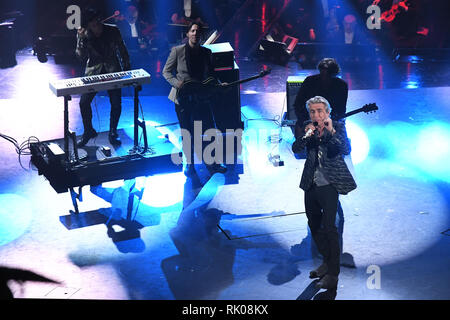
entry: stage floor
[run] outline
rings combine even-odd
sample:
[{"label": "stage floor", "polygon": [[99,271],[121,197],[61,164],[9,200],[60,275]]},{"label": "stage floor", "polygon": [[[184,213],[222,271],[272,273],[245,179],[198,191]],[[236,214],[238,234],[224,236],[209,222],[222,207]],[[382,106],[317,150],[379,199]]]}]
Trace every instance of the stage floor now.
[{"label": "stage floor", "polygon": [[[294,61],[286,66],[272,66],[273,74],[241,86],[242,112],[246,127],[243,139],[242,170],[234,179],[226,179],[236,171],[211,176],[204,168],[199,167],[199,178],[187,179],[182,172],[111,183],[95,188],[85,187],[79,209],[83,213],[68,225],[67,220],[72,204],[69,194],[57,194],[46,180],[29,166],[29,156],[22,155],[19,162],[13,144],[0,138],[0,266],[28,270],[61,283],[7,282],[16,298],[121,299],[167,299],[296,300],[310,284],[309,271],[318,266],[321,261],[312,245],[304,212],[303,193],[299,186],[304,160],[296,159],[290,150],[293,138],[290,128],[279,126],[279,118],[285,110],[285,84],[288,75],[313,74],[315,70],[302,70]],[[383,77],[364,77],[359,70],[343,69],[343,79],[351,82],[348,101],[348,112],[373,101],[380,107],[376,113],[356,115],[346,120],[353,150],[348,162],[359,186],[356,190],[340,198],[344,213],[342,265],[336,300],[381,299],[450,299],[450,184],[449,157],[450,89],[448,79],[436,83],[423,67],[411,66],[418,73],[406,74],[402,65],[396,69],[397,77],[388,78],[387,65]],[[22,56],[15,68],[0,70],[3,90],[0,94],[0,132],[14,138],[20,143],[33,135],[42,141],[61,138],[63,131],[63,99],[54,97],[48,88],[48,79],[71,77],[71,69],[54,63],[40,64],[34,57]],[[156,76],[140,100],[148,126],[156,126],[176,143],[176,117],[173,105],[167,98],[169,88]],[[109,98],[99,95],[93,104],[94,126],[98,132],[109,130]],[[132,139],[133,109],[132,96],[125,96],[119,127]],[[70,103],[70,128],[80,134],[82,129],[77,96]],[[241,61],[241,78],[258,73],[262,62]],[[269,154],[280,156],[285,165],[276,167],[268,159]],[[448,73],[449,63],[437,62],[434,67]],[[132,208],[128,206],[130,188],[134,200]]]}]

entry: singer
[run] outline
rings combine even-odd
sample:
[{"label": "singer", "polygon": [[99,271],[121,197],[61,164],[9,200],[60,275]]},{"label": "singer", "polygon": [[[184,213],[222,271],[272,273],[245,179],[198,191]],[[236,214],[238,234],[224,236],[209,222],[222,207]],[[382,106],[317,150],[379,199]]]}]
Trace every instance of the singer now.
[{"label": "singer", "polygon": [[[100,13],[96,10],[91,8],[82,12],[81,23],[81,27],[77,33],[77,40],[76,55],[83,60],[87,58],[85,72],[85,76],[97,75],[102,74],[130,70],[130,61],[128,52],[125,46],[119,30],[116,26],[102,23],[100,19]],[[83,94],[80,99],[80,110],[84,128],[84,132],[81,140],[77,144],[78,148],[86,145],[91,138],[95,138],[98,135],[92,125],[92,112],[91,103],[96,94],[96,92]],[[117,128],[121,113],[121,89],[108,90],[111,105],[110,120],[109,140],[112,145],[120,145],[121,143],[117,133]]]},{"label": "singer", "polygon": [[306,108],[309,114],[310,120],[305,121],[301,129],[304,135],[297,135],[296,139],[292,146],[293,153],[298,153],[306,149],[307,155],[299,187],[304,190],[304,204],[309,227],[314,241],[320,253],[323,257],[323,262],[317,269],[310,272],[310,278],[320,278],[317,286],[321,288],[336,290],[340,268],[340,254],[339,237],[335,222],[339,194],[346,194],[355,189],[356,184],[344,160],[344,156],[350,154],[351,148],[347,135],[344,122],[340,121],[334,121],[330,119],[331,108],[329,102],[321,96],[316,96],[306,101]]}]

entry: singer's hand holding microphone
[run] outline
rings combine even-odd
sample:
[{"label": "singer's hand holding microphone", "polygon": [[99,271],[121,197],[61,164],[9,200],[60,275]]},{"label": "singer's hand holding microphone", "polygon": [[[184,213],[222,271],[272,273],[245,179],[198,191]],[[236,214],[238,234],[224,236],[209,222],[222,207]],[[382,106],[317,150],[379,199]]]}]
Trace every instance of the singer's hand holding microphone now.
[{"label": "singer's hand holding microphone", "polygon": [[322,122],[319,125],[319,122],[315,121],[309,124],[305,127],[305,134],[302,138],[302,139],[306,139],[313,136],[320,137],[323,135],[324,129],[326,129],[332,134],[336,133],[334,127],[333,129],[332,120],[330,119],[326,119],[326,120]]},{"label": "singer's hand holding microphone", "polygon": [[303,140],[308,138],[312,136],[313,136],[317,129],[318,123],[319,122],[312,122],[314,123],[309,123],[305,128],[305,134],[302,138]]}]

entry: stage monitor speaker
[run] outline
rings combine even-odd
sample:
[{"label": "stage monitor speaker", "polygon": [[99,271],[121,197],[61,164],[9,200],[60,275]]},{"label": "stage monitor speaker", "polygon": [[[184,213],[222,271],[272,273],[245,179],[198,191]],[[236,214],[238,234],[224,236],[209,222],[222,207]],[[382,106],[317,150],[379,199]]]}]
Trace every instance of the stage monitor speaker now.
[{"label": "stage monitor speaker", "polygon": [[[296,97],[303,82],[306,76],[289,76],[286,82],[286,101],[287,109],[285,114],[284,119],[297,121],[297,117],[295,111],[294,105]],[[306,151],[299,152],[294,156],[298,159],[306,159]],[[295,135],[295,126],[290,126],[293,134]]]},{"label": "stage monitor speaker", "polygon": [[286,115],[285,119],[290,120],[297,120],[297,117],[295,111],[294,105],[295,99],[300,88],[305,78],[304,76],[289,76],[286,82],[286,103],[287,107],[286,111]]},{"label": "stage monitor speaker", "polygon": [[[239,84],[228,88],[223,88],[223,93],[218,96],[214,108],[214,112],[217,128],[225,133],[227,129],[243,129],[244,125],[241,119],[241,111],[240,88]],[[238,66],[235,61],[233,68],[220,69],[215,69],[215,75],[220,81],[230,83],[239,80],[240,75]]]},{"label": "stage monitor speaker", "polygon": [[203,45],[203,47],[210,49],[212,53],[213,65],[216,70],[225,69],[233,69],[235,60],[234,54],[234,50],[228,41],[223,43],[217,43],[213,44]]},{"label": "stage monitor speaker", "polygon": [[6,22],[0,24],[0,43],[1,41],[0,50],[0,68],[8,68],[13,67],[17,65],[16,54],[16,47],[14,31],[14,22]]},{"label": "stage monitor speaker", "polygon": [[[240,86],[238,85],[229,88],[223,89],[223,93],[218,95],[213,109],[217,128],[225,133],[227,129],[243,129],[243,123],[241,117]],[[212,51],[212,62],[215,75],[220,81],[229,83],[237,81],[240,79],[239,68],[235,61],[234,50],[229,42],[202,45]]]}]

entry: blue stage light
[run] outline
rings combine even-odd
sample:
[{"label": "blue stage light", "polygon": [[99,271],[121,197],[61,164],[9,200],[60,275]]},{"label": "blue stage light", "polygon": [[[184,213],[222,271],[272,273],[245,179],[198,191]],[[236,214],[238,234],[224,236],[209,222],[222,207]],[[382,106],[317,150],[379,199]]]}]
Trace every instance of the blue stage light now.
[{"label": "blue stage light", "polygon": [[407,81],[405,85],[405,88],[410,89],[415,89],[420,87],[420,83],[417,81]]},{"label": "blue stage light", "polygon": [[183,172],[151,176],[146,178],[144,178],[146,183],[140,183],[145,190],[141,202],[149,206],[159,208],[172,206],[180,202],[182,202],[184,194],[184,186],[186,178]]},{"label": "blue stage light", "polygon": [[24,234],[30,225],[32,218],[32,208],[29,201],[25,198],[14,194],[0,194],[0,246],[4,245],[18,238]]},{"label": "blue stage light", "polygon": [[386,126],[370,131],[380,150],[384,150],[383,157],[391,161],[407,172],[423,179],[427,179],[431,178],[446,181],[450,181],[450,168],[448,165],[448,159],[450,159],[450,126],[443,122],[437,121],[420,125],[413,124],[399,121],[393,121]]},{"label": "blue stage light", "polygon": [[364,131],[355,123],[347,119],[346,123],[346,127],[348,136],[351,141],[351,145],[352,149],[351,154],[353,164],[355,165],[364,161],[369,153],[370,147],[370,143],[368,137]]},{"label": "blue stage light", "polygon": [[416,150],[416,164],[423,170],[433,176],[441,179],[445,181],[450,181],[450,167],[448,164],[450,157],[450,126],[441,122],[434,122],[423,127],[420,131],[417,137]]},{"label": "blue stage light", "polygon": [[[178,203],[181,203],[183,199],[184,189],[183,190],[186,178],[183,172],[177,172],[179,173],[164,174],[146,177],[140,177],[136,178],[136,189],[145,189],[141,202],[148,206],[160,208],[172,206]],[[149,120],[145,122],[147,126],[157,127],[161,134],[161,136],[165,136],[177,147],[181,149],[181,144],[175,132],[168,127],[161,126],[160,122]],[[133,138],[134,132],[134,124],[124,128],[127,135]]]}]

